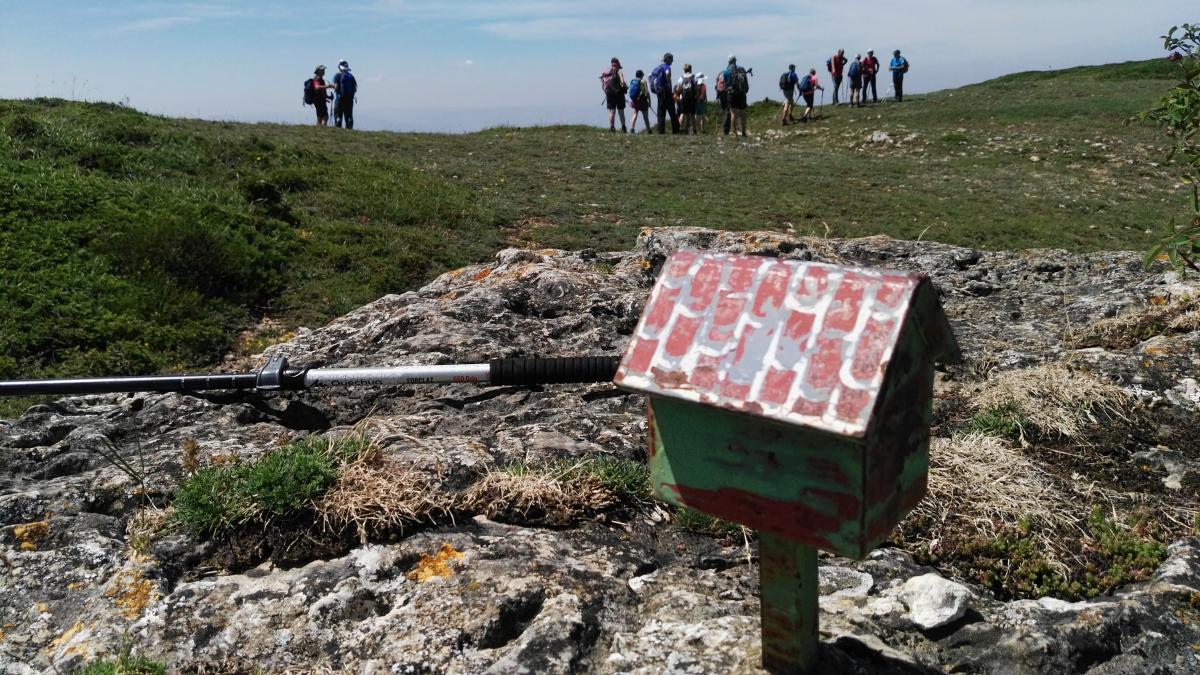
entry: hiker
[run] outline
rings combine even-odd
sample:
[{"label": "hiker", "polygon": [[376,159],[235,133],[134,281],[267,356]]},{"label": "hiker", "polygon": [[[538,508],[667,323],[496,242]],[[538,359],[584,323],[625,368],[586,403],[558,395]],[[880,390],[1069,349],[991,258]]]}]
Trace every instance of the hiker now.
[{"label": "hiker", "polygon": [[682,75],[676,84],[675,95],[679,103],[679,124],[685,134],[697,134],[695,117],[696,113],[698,88],[693,75],[691,64],[685,64]]},{"label": "hiker", "polygon": [[327,91],[333,87],[325,82],[324,75],[326,70],[324,65],[318,65],[314,70],[313,77],[306,81],[304,87],[304,103],[314,105],[316,112],[316,126],[327,126],[329,117],[328,102],[331,95]]},{"label": "hiker", "polygon": [[863,81],[861,55],[857,54],[850,64],[847,73],[849,78],[850,96],[850,105],[853,107],[863,107],[862,95]]},{"label": "hiker", "polygon": [[652,133],[652,130],[649,117],[650,97],[649,87],[645,80],[644,70],[638,69],[635,74],[635,79],[630,82],[628,92],[633,113],[630,129],[632,133],[636,133],[636,128],[639,112],[644,120],[645,133]]},{"label": "hiker", "polygon": [[873,103],[878,103],[878,99],[876,81],[876,76],[880,68],[880,64],[878,60],[873,54],[873,50],[867,50],[867,56],[862,63],[863,89],[862,96],[864,104],[868,86],[871,90]]},{"label": "hiker", "polygon": [[722,124],[722,132],[727,135],[730,130],[730,112],[728,104],[728,95],[726,78],[726,72],[722,71],[717,75],[716,86],[716,92],[717,98],[721,112]]},{"label": "hiker", "polygon": [[806,103],[806,109],[801,117],[801,121],[806,123],[810,121],[814,103],[814,95],[816,90],[824,91],[818,80],[815,68],[810,68],[809,73],[800,79],[798,88]]},{"label": "hiker", "polygon": [[708,92],[705,75],[701,72],[696,74],[697,92],[697,101],[696,118],[698,133],[702,134],[704,131],[707,113],[707,96]]},{"label": "hiker", "polygon": [[671,86],[671,66],[673,62],[673,55],[669,52],[664,54],[662,62],[651,73],[649,77],[651,92],[657,96],[657,125],[658,133],[662,134],[666,132],[666,119],[670,119],[673,133],[679,133],[679,126]]},{"label": "hiker", "polygon": [[783,110],[781,116],[781,125],[785,126],[790,123],[796,123],[793,113],[795,90],[799,82],[795,64],[789,64],[787,71],[780,76],[780,89],[784,92],[785,100]]},{"label": "hiker", "polygon": [[893,59],[891,60],[889,68],[892,73],[895,93],[895,98],[896,102],[902,102],[903,96],[903,82],[904,76],[908,71],[909,65],[906,59],[902,57],[899,48],[893,51]]},{"label": "hiker", "polygon": [[612,57],[609,69],[601,73],[600,77],[602,88],[605,94],[611,133],[615,133],[615,118],[619,112],[622,134],[627,132],[625,116],[625,94],[629,88],[625,80],[618,57]]},{"label": "hiker", "polygon": [[750,71],[738,65],[736,56],[730,55],[728,61],[728,65],[723,73],[725,77],[730,121],[730,127],[736,135],[739,126],[743,137],[747,136],[746,125],[747,95],[749,86],[748,81],[748,75]]},{"label": "hiker", "polygon": [[356,80],[350,69],[347,61],[341,60],[338,64],[339,72],[333,76],[333,85],[336,95],[334,106],[335,127],[341,128],[344,120],[346,129],[354,129],[353,109],[356,98],[357,86]]},{"label": "hiker", "polygon": [[831,75],[832,81],[834,85],[834,90],[832,96],[832,103],[835,107],[839,102],[839,92],[843,79],[843,71],[847,60],[844,54],[844,49],[839,49],[835,55],[827,59],[827,68]]}]

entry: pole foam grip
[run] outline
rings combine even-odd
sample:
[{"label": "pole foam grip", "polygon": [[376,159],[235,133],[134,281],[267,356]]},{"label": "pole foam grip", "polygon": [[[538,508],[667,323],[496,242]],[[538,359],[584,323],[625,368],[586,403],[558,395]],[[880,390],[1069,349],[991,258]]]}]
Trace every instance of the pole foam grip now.
[{"label": "pole foam grip", "polygon": [[569,383],[611,382],[615,377],[620,357],[597,357],[525,358],[496,359],[489,361],[489,382],[494,385],[523,385]]}]

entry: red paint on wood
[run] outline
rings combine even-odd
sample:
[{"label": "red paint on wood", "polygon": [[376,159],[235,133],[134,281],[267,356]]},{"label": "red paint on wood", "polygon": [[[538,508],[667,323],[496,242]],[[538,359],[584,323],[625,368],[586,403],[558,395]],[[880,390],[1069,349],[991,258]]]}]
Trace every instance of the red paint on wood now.
[{"label": "red paint on wood", "polygon": [[749,290],[753,283],[755,273],[765,260],[759,257],[742,256],[732,258],[730,266],[730,273],[726,288],[728,292],[741,293]]},{"label": "red paint on wood", "polygon": [[844,386],[839,389],[839,398],[834,410],[836,415],[839,419],[849,422],[857,421],[866,417],[868,411],[866,409],[873,401],[872,393],[866,390],[854,389]]},{"label": "red paint on wood", "polygon": [[784,337],[793,342],[797,342],[809,336],[814,326],[816,315],[808,312],[792,311],[786,322],[784,330]]},{"label": "red paint on wood", "polygon": [[654,334],[662,330],[667,324],[674,310],[681,290],[677,288],[661,287],[652,306],[645,311],[644,326],[647,333]]},{"label": "red paint on wood", "polygon": [[829,285],[829,273],[828,268],[808,265],[803,283],[803,291],[802,295],[818,298],[822,296],[827,292]]},{"label": "red paint on wood", "polygon": [[700,254],[700,252],[686,249],[682,249],[674,253],[668,260],[664,274],[669,278],[678,278],[686,276],[691,266]]},{"label": "red paint on wood", "polygon": [[759,396],[761,401],[778,405],[786,403],[796,376],[796,372],[789,370],[781,370],[774,368],[770,368],[764,377],[763,384]]},{"label": "red paint on wood", "polygon": [[659,340],[643,339],[635,342],[633,348],[626,361],[626,370],[637,373],[646,373],[650,367],[653,357],[657,350],[659,345]]},{"label": "red paint on wood", "polygon": [[688,308],[694,312],[703,312],[708,308],[717,294],[722,274],[721,264],[713,260],[705,260],[701,264],[692,281],[691,290],[689,294]]},{"label": "red paint on wood", "polygon": [[882,282],[877,288],[875,298],[876,310],[896,310],[912,291],[913,283],[910,278],[896,275],[884,275]]},{"label": "red paint on wood", "polygon": [[812,354],[806,376],[806,384],[813,390],[827,390],[839,383],[839,372],[842,364],[845,341],[840,338],[817,337],[817,350]]},{"label": "red paint on wood", "polygon": [[785,264],[777,263],[770,268],[758,287],[751,312],[761,319],[775,312],[782,304],[787,293],[791,272],[791,268]]},{"label": "red paint on wood", "polygon": [[828,407],[828,400],[814,400],[802,397],[799,397],[794,403],[791,410],[797,414],[808,417],[822,417],[825,413]]},{"label": "red paint on wood", "polygon": [[712,326],[707,336],[710,343],[719,346],[728,342],[732,337],[738,321],[746,304],[744,299],[734,296],[724,295],[719,299],[713,317]]},{"label": "red paint on wood", "polygon": [[[736,488],[727,487],[714,490],[704,490],[676,484],[662,484],[661,488],[673,492],[681,503],[704,513],[773,533],[785,538],[826,550],[835,550],[828,537],[843,530],[847,523],[858,519],[862,503],[856,496],[827,490],[810,489],[799,495],[797,501],[791,502],[772,499]],[[813,507],[811,503],[827,503],[835,506],[835,513],[827,514]]]},{"label": "red paint on wood", "polygon": [[670,358],[678,358],[687,353],[703,320],[703,317],[693,317],[679,314],[664,347],[664,355]]},{"label": "red paint on wood", "polygon": [[864,295],[864,287],[861,279],[856,275],[846,275],[839,285],[834,295],[832,303],[825,316],[823,331],[835,331],[848,332],[852,331],[857,322]]},{"label": "red paint on wood", "polygon": [[703,354],[698,356],[697,364],[693,369],[689,379],[691,386],[700,391],[712,391],[716,386],[719,375],[719,369],[722,358]]},{"label": "red paint on wood", "polygon": [[895,320],[880,321],[872,318],[867,321],[856,346],[851,365],[851,376],[860,381],[872,381],[881,370],[886,368],[887,363],[882,360],[885,353],[892,345],[893,336],[896,326]]}]

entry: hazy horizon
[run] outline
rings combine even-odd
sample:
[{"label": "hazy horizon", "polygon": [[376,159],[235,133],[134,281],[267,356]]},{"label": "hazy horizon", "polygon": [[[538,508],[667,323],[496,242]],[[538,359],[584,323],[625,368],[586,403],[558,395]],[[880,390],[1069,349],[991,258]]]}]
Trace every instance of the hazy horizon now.
[{"label": "hazy horizon", "polygon": [[[151,114],[214,120],[312,123],[314,109],[300,105],[302,84],[319,62],[334,72],[337,60],[347,58],[360,83],[356,128],[458,132],[509,124],[521,126],[561,123],[607,124],[598,77],[613,55],[620,57],[630,78],[638,67],[648,72],[671,50],[677,69],[690,62],[695,70],[715,75],[731,52],[755,71],[750,98],[778,97],[777,78],[789,63],[816,68],[825,79],[824,59],[841,47],[852,57],[872,47],[885,65],[893,48],[900,47],[912,64],[905,91],[913,94],[956,87],[1011,73],[1147,59],[1163,55],[1161,35],[1172,25],[1196,19],[1194,3],[1160,0],[1131,3],[1124,0],[981,0],[953,5],[932,0],[911,0],[899,14],[882,7],[863,12],[853,7],[774,0],[742,4],[733,15],[724,1],[694,0],[686,16],[627,0],[561,2],[518,0],[502,4],[470,0],[365,0],[336,6],[310,2],[167,2],[160,0],[116,0],[100,5],[74,0],[28,3],[0,0],[0,56],[19,70],[5,87],[5,98],[49,97],[122,103]],[[879,81],[882,96],[891,84],[885,72]]]}]

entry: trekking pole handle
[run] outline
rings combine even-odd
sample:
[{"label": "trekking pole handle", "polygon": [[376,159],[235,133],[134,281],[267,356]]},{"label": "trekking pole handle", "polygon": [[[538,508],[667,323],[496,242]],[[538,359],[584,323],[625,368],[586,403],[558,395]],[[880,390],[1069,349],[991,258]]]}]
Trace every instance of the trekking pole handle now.
[{"label": "trekking pole handle", "polygon": [[497,359],[489,361],[489,383],[493,385],[522,385],[572,383],[611,382],[615,376],[620,358],[605,356],[592,357],[537,358],[519,358]]}]

